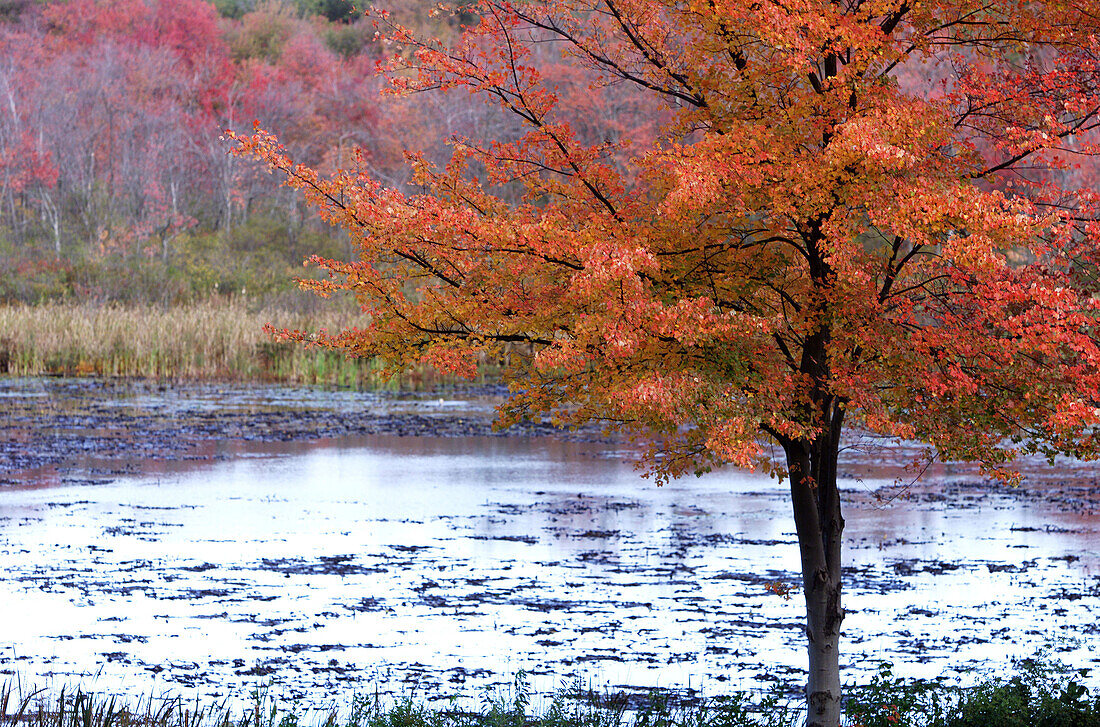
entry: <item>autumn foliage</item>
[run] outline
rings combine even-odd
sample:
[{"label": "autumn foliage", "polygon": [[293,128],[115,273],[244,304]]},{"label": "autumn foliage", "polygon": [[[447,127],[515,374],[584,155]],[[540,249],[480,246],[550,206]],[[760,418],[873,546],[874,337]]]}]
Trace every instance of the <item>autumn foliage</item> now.
[{"label": "autumn foliage", "polygon": [[[1014,38],[983,48],[981,28],[946,22],[964,7],[894,9],[902,23],[888,35],[881,26],[891,14],[813,4],[794,19],[727,8],[645,2],[582,14],[569,2],[527,11],[491,3],[457,48],[444,48],[392,29],[397,42],[417,44],[415,54],[393,61],[391,83],[396,92],[461,87],[493,97],[527,124],[523,135],[511,140],[456,139],[447,166],[409,159],[424,194],[404,194],[372,179],[362,157],[330,177],[295,163],[271,134],[242,137],[240,149],[264,157],[331,220],[354,235],[361,261],[314,260],[341,278],[317,289],[351,288],[370,317],[369,327],[316,341],[359,355],[385,354],[469,374],[482,351],[510,357],[523,384],[512,405],[526,413],[553,412],[566,422],[596,417],[662,435],[650,466],[669,476],[721,462],[768,466],[772,451],[761,447],[761,436],[812,441],[822,426],[806,404],[827,401],[846,412],[848,422],[876,432],[929,441],[941,458],[979,458],[993,468],[1018,453],[1090,450],[1098,382],[1094,333],[1095,197],[1089,188],[1063,184],[1092,153],[1095,93],[1094,42],[1068,21],[1052,28],[1050,7],[1034,4],[1004,17],[1029,30],[1029,43],[1074,44],[1041,62]],[[621,164],[622,137],[593,144],[560,119],[557,80],[529,63],[538,36],[558,36],[577,60],[678,107],[653,145]],[[803,369],[806,344],[825,333],[822,381]],[[501,187],[522,185],[519,203],[501,203]],[[1005,449],[1000,441],[1025,429],[1030,436]],[[819,63],[820,47],[845,49]],[[921,84],[921,72],[940,80]]]},{"label": "autumn foliage", "polygon": [[[218,2],[222,10],[237,9],[231,18],[205,0],[76,0],[45,2],[0,2],[0,301],[36,302],[45,298],[156,300],[160,303],[221,290],[288,288],[291,271],[308,251],[347,249],[343,240],[317,221],[294,194],[282,189],[254,163],[229,156],[219,138],[225,128],[248,130],[255,119],[277,134],[300,161],[331,169],[349,160],[352,145],[362,148],[374,171],[399,186],[407,181],[401,147],[413,143],[432,147],[448,128],[489,124],[481,104],[454,104],[448,109],[393,100],[382,115],[375,68],[383,51],[368,20],[338,3],[301,0]],[[56,272],[24,277],[13,272],[47,258]],[[425,27],[441,31],[447,23],[425,19]],[[406,12],[422,3],[406,2]]]},{"label": "autumn foliage", "polygon": [[[835,462],[844,426],[927,443],[927,458],[978,460],[990,475],[1012,480],[1011,462],[1022,454],[1093,456],[1100,413],[1097,274],[1099,198],[1091,186],[1100,97],[1100,6],[1090,0],[746,3],[717,0],[557,0],[530,4],[483,0],[475,8],[479,21],[453,44],[421,37],[379,13],[378,26],[401,49],[386,69],[393,93],[467,92],[496,104],[523,126],[512,138],[456,137],[446,164],[410,155],[415,193],[379,181],[361,155],[330,176],[302,164],[265,130],[238,137],[237,153],[261,158],[355,243],[357,260],[313,259],[334,278],[307,284],[323,294],[347,289],[364,310],[363,326],[334,335],[284,332],[289,338],[404,364],[421,361],[464,374],[485,354],[509,362],[514,391],[501,419],[550,415],[565,425],[596,419],[646,438],[648,468],[663,478],[731,463],[763,468],[789,478],[803,566],[810,662],[810,724],[836,725],[839,718],[838,636],[841,619],[841,508]],[[638,127],[597,133],[577,126],[585,110],[561,80],[580,79],[597,105],[613,93],[631,99]]]}]

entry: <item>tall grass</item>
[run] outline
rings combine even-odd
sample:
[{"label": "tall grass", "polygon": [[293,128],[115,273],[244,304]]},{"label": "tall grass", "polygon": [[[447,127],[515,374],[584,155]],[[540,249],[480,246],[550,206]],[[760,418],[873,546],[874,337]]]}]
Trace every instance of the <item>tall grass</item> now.
[{"label": "tall grass", "polygon": [[[352,311],[333,310],[316,313],[302,313],[278,309],[252,310],[245,299],[213,299],[167,308],[143,305],[102,305],[52,302],[38,305],[0,306],[0,373],[23,376],[60,375],[132,376],[171,379],[223,379],[335,385],[359,388],[376,388],[382,384],[379,361],[350,360],[338,353],[273,341],[262,329],[268,322],[279,328],[336,331],[363,321]],[[422,369],[407,372],[389,385],[420,389],[436,382],[431,371]]]},{"label": "tall grass", "polygon": [[[800,700],[790,699],[778,688],[764,694],[737,693],[705,698],[670,690],[654,690],[646,694],[598,693],[578,683],[563,688],[536,708],[528,682],[521,671],[510,691],[481,697],[481,709],[459,709],[457,700],[444,707],[433,707],[407,699],[388,702],[378,696],[354,696],[349,708],[304,707],[298,703],[281,703],[263,690],[253,692],[246,708],[230,708],[226,702],[204,706],[173,697],[139,699],[125,705],[115,697],[76,691],[50,697],[36,690],[25,694],[18,683],[0,684],[0,727],[800,727],[806,716]],[[1011,678],[993,677],[969,688],[938,681],[910,682],[895,677],[887,664],[869,684],[847,688],[845,727],[1100,727],[1100,697],[1093,696],[1082,682],[1083,674],[1054,661],[1022,660]]]},{"label": "tall grass", "polygon": [[510,692],[482,696],[480,709],[460,709],[456,700],[442,707],[427,706],[410,698],[390,701],[376,695],[356,695],[348,708],[314,708],[295,703],[281,703],[262,690],[252,692],[250,706],[234,709],[224,703],[205,706],[174,697],[140,699],[129,705],[112,696],[76,691],[49,698],[37,692],[22,696],[13,684],[0,685],[0,727],[796,727],[802,710],[769,702],[752,707],[743,695],[709,700],[682,700],[677,692],[656,690],[645,696],[598,694],[577,684],[560,690],[538,709],[531,705],[531,691],[521,673]]}]

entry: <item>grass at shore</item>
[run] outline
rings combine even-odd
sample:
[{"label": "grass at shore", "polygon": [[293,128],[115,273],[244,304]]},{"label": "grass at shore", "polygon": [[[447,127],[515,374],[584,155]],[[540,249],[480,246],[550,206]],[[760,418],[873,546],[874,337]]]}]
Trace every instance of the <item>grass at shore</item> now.
[{"label": "grass at shore", "polygon": [[[703,700],[686,698],[674,690],[656,690],[643,697],[597,693],[578,685],[560,690],[540,708],[532,706],[532,695],[522,674],[508,693],[482,696],[480,710],[461,709],[457,701],[443,707],[429,706],[409,698],[389,702],[377,696],[355,696],[348,708],[320,708],[281,703],[263,691],[253,692],[250,708],[234,710],[224,704],[200,705],[177,698],[145,699],[128,706],[114,697],[76,691],[48,697],[41,694],[20,695],[10,684],[0,687],[0,727],[751,727],[795,727],[800,710],[786,699],[781,706],[775,698],[753,706],[741,695]],[[766,722],[753,719],[752,710],[766,709]]]},{"label": "grass at shore", "polygon": [[411,370],[386,383],[380,378],[378,361],[348,360],[342,354],[274,341],[262,328],[269,322],[279,328],[336,331],[363,321],[353,311],[333,309],[317,313],[300,313],[275,309],[254,310],[241,299],[212,299],[169,308],[135,305],[126,306],[52,302],[39,305],[0,306],[0,374],[19,375],[131,376],[167,379],[211,379],[333,385],[357,388],[428,388],[438,382],[430,370]]},{"label": "grass at shore", "polygon": [[[387,703],[377,696],[353,698],[350,708],[304,708],[299,703],[281,704],[262,691],[251,695],[251,707],[235,711],[225,705],[190,704],[179,698],[145,699],[127,706],[116,698],[77,691],[48,697],[38,692],[24,693],[10,683],[0,686],[0,727],[799,727],[805,719],[801,704],[776,691],[758,696],[742,692],[703,699],[671,690],[655,690],[644,696],[592,692],[579,684],[561,690],[539,708],[533,708],[531,690],[522,672],[509,692],[482,697],[480,710],[430,707],[410,699]],[[908,682],[894,677],[887,664],[869,684],[846,688],[845,727],[1100,727],[1100,696],[1094,698],[1081,683],[1082,674],[1052,661],[1023,660],[1010,678],[995,677],[968,688],[942,682]]]}]

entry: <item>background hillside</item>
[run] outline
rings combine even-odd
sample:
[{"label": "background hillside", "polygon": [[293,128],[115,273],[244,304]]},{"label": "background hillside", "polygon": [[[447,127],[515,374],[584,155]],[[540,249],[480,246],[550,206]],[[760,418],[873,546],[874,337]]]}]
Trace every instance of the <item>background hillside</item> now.
[{"label": "background hillside", "polygon": [[[292,294],[291,276],[302,274],[301,259],[312,253],[346,255],[346,240],[311,217],[298,200],[263,169],[230,155],[220,137],[224,129],[249,130],[254,119],[275,132],[298,160],[327,170],[348,162],[353,146],[363,148],[370,173],[394,185],[405,185],[404,148],[423,147],[440,151],[449,135],[493,135],[491,110],[463,95],[398,99],[380,96],[376,65],[393,50],[376,41],[373,24],[345,0],[150,0],[72,0],[68,2],[0,1],[0,302],[36,303],[56,299],[170,304],[217,294],[242,294],[266,302],[308,304],[308,296]],[[441,36],[456,33],[462,18],[445,14],[428,20],[430,3],[416,0],[394,8],[400,20]]]}]

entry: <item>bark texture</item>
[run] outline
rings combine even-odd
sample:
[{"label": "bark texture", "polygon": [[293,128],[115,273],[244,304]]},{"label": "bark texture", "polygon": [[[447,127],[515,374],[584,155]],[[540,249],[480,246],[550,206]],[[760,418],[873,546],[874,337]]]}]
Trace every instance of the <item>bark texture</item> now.
[{"label": "bark texture", "polygon": [[839,636],[844,613],[841,601],[841,539],[844,525],[836,479],[836,467],[842,416],[840,411],[827,411],[829,427],[814,442],[789,442],[785,446],[791,483],[791,494],[803,574],[803,588],[806,605],[809,672],[806,693],[808,708],[808,727],[838,727],[840,720]]}]

